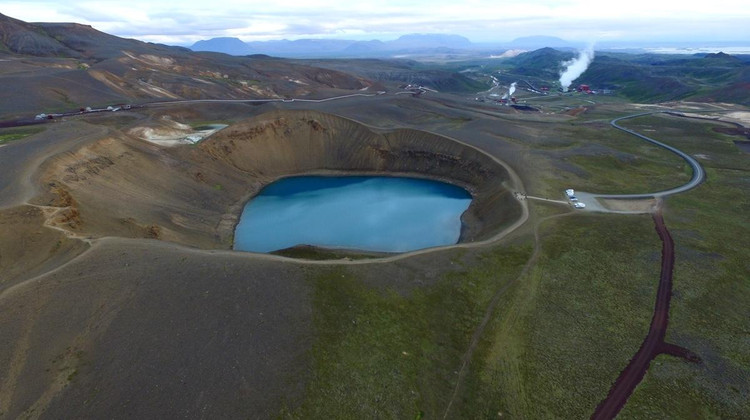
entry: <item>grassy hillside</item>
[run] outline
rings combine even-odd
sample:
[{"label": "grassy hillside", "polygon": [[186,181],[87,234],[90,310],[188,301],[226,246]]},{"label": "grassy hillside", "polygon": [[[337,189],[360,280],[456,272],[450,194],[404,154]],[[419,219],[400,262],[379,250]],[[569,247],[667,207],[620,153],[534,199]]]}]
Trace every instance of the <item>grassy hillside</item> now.
[{"label": "grassy hillside", "polygon": [[[686,99],[714,102],[725,102],[750,105],[750,62],[742,57],[737,57],[722,53],[689,56],[654,54],[632,54],[605,52],[598,52],[588,68],[572,85],[587,84],[594,90],[608,89],[629,100],[640,102],[657,102]],[[538,85],[559,86],[557,81],[563,69],[562,63],[574,57],[575,53],[559,51],[551,48],[544,48],[501,60],[474,60],[451,64],[445,67],[471,69],[471,74],[493,74],[505,83],[522,80],[528,80]]]}]

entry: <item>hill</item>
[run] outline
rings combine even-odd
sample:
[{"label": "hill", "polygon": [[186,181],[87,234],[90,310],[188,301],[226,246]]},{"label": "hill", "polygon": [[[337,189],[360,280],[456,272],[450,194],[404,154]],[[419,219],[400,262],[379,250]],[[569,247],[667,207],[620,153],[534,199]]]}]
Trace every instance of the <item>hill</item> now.
[{"label": "hill", "polygon": [[79,56],[79,54],[45,33],[37,26],[0,14],[0,53],[13,53],[36,56],[57,56],[61,55],[74,56]]},{"label": "hill", "polygon": [[[596,90],[607,89],[630,100],[642,102],[657,102],[684,99],[718,102],[726,102],[750,105],[750,63],[738,57],[723,53],[695,55],[691,56],[650,54],[632,54],[605,52],[597,52],[593,61],[584,73],[573,84],[587,84]],[[508,83],[523,78],[542,84],[555,85],[563,68],[563,63],[576,55],[572,52],[549,48],[542,48],[506,59],[495,65],[502,69],[501,79]]]},{"label": "hill", "polygon": [[409,34],[404,35],[393,41],[387,43],[390,49],[395,50],[430,48],[442,48],[465,49],[472,48],[472,44],[470,40],[460,35],[444,34]]},{"label": "hill", "polygon": [[584,46],[580,43],[571,42],[558,37],[537,35],[537,36],[518,37],[509,44],[514,48],[533,50],[539,49],[547,47],[552,48],[580,48]]},{"label": "hill", "polygon": [[750,87],[747,83],[747,76],[750,72],[750,64],[724,53],[712,54],[704,56],[692,56],[685,58],[665,57],[651,54],[637,55],[613,54],[599,54],[589,68],[580,78],[581,82],[614,89],[631,100],[652,102],[682,99],[704,100],[750,104]]},{"label": "hill", "polygon": [[89,26],[70,23],[26,23],[0,14],[0,58],[4,61],[0,71],[0,80],[12,100],[5,100],[0,103],[0,114],[20,115],[28,113],[55,112],[91,106],[154,100],[270,98],[297,97],[349,93],[374,85],[370,81],[335,70],[318,68],[302,63],[295,63],[261,56],[239,57],[207,52],[195,52],[185,48],[148,43],[118,37],[98,31]]},{"label": "hill", "polygon": [[562,63],[573,58],[574,54],[570,52],[563,52],[549,47],[545,47],[537,50],[521,54],[510,59],[509,62],[513,68],[515,73],[542,78],[557,79],[562,68]]},{"label": "hill", "polygon": [[123,50],[129,50],[139,53],[176,52],[187,52],[184,48],[146,43],[137,40],[120,38],[97,30],[88,25],[73,23],[28,23],[0,14],[0,52],[41,57],[76,58],[91,59],[99,61],[121,55]]},{"label": "hill", "polygon": [[232,55],[248,55],[253,53],[253,51],[249,45],[237,38],[225,37],[218,38],[211,38],[213,39],[198,41],[190,47],[194,51],[207,51],[220,52]]}]

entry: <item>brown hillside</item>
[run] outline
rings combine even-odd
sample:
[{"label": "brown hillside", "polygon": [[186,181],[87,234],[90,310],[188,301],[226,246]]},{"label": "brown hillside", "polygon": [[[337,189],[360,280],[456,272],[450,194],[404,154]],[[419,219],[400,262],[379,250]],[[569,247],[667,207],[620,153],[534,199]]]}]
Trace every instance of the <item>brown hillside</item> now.
[{"label": "brown hillside", "polygon": [[45,33],[37,26],[0,14],[0,52],[9,52],[26,55],[37,56],[68,56],[79,57],[77,53]]},{"label": "brown hillside", "polygon": [[235,57],[218,53],[196,53],[184,48],[154,44],[112,36],[85,25],[61,23],[28,23],[0,15],[0,54],[3,64],[0,74],[0,82],[10,90],[0,105],[0,118],[32,114],[68,111],[80,108],[106,106],[111,104],[184,99],[245,99],[328,96],[351,93],[375,85],[368,80],[335,70],[321,68],[268,57]]}]

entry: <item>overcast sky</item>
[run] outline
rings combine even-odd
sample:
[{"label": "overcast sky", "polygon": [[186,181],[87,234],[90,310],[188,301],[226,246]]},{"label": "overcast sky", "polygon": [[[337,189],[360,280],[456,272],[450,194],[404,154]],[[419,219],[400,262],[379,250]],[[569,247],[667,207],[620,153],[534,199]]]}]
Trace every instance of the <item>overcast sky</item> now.
[{"label": "overcast sky", "polygon": [[411,1],[401,0],[344,1],[338,0],[266,0],[262,1],[218,0],[133,0],[111,1],[70,0],[48,1],[26,0],[1,0],[0,13],[29,22],[74,22],[88,24],[99,30],[119,36],[170,44],[189,45],[198,40],[224,36],[237,37],[245,41],[276,39],[322,38],[369,39],[389,40],[408,33],[447,33],[463,35],[476,42],[495,41],[508,41],[521,36],[550,35],[573,41],[655,40],[660,41],[750,41],[750,8],[748,0],[680,1],[670,0],[628,0],[613,2],[594,0],[521,0],[510,2],[503,0],[415,0]]}]

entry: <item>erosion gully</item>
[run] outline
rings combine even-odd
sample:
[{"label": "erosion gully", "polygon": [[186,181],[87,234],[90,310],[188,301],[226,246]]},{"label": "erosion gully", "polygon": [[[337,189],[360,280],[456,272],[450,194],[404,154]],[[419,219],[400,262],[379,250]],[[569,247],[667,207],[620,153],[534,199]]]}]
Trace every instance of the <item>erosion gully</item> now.
[{"label": "erosion gully", "polygon": [[674,242],[665,224],[661,210],[652,214],[656,230],[662,242],[662,260],[661,271],[654,312],[649,331],[640,348],[633,358],[615,381],[607,396],[597,407],[591,418],[592,420],[613,419],[621,410],[636,387],[640,383],[649,367],[651,361],[660,354],[666,354],[684,358],[692,362],[700,363],[701,359],[695,353],[676,345],[665,342],[672,288],[672,277],[675,257],[674,252]]}]

